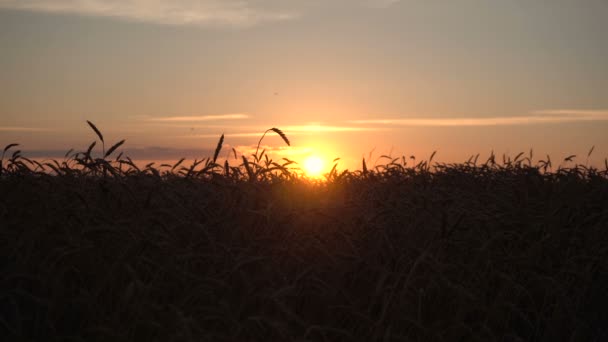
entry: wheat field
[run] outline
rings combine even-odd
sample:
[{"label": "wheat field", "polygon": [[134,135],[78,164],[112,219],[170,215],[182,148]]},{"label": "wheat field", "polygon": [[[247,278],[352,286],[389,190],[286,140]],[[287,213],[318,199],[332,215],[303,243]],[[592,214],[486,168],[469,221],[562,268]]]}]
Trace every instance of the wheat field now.
[{"label": "wheat field", "polygon": [[[307,179],[288,158],[273,162],[263,150],[220,162],[218,156],[224,144],[221,136],[214,155],[192,163],[141,167],[119,151],[125,140],[106,147],[102,133],[90,122],[97,140],[81,152],[70,151],[63,160],[40,161],[26,158],[14,143],[5,147],[0,168],[0,249],[1,256],[0,333],[12,340],[83,341],[606,341],[608,335],[608,170],[567,162],[556,167],[549,158],[534,161],[532,153],[500,158],[493,155],[482,161],[477,157],[458,164],[385,157],[385,164],[370,166],[363,159],[360,171],[332,169],[322,181]],[[263,133],[278,134],[287,145],[290,139],[277,127]]]}]

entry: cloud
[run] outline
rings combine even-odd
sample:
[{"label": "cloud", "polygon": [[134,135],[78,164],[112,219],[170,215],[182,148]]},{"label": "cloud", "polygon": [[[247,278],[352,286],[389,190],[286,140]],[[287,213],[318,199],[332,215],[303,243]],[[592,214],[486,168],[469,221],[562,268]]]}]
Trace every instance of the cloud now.
[{"label": "cloud", "polygon": [[258,149],[257,143],[252,145],[238,145],[233,147],[237,152],[238,155],[243,155],[248,156],[254,154],[257,150],[258,152],[263,151],[267,154],[271,155],[274,157],[285,157],[289,158],[298,156],[307,155],[311,154],[315,150],[310,147],[280,146],[260,145]]},{"label": "cloud", "polygon": [[152,147],[132,148],[128,147],[124,148],[124,154],[134,159],[145,160],[155,160],[160,159],[160,160],[185,158],[190,159],[199,158],[199,159],[212,156],[214,152],[214,148],[178,148],[155,146],[150,146]]},{"label": "cloud", "polygon": [[608,110],[569,110],[562,109],[558,110],[540,110],[531,112],[529,115],[521,116],[499,117],[448,118],[408,118],[359,120],[350,120],[349,123],[356,124],[363,124],[367,125],[371,124],[384,125],[411,126],[442,127],[491,126],[525,125],[532,124],[546,124],[565,123],[599,121],[608,121]]},{"label": "cloud", "polygon": [[[308,125],[279,126],[281,130],[285,132],[287,136],[296,135],[320,133],[342,133],[355,132],[378,131],[385,131],[389,128],[369,127],[332,126],[316,124],[311,124]],[[230,127],[226,126],[232,130],[246,129],[252,131],[229,133],[224,134],[226,138],[251,137],[261,137],[266,128],[262,127],[240,126],[232,126]],[[220,134],[190,134],[188,135],[180,135],[179,138],[208,138],[215,139],[219,138]]]},{"label": "cloud", "polygon": [[[252,133],[254,132],[248,132],[244,133],[230,133],[224,134],[225,138],[251,137],[261,137],[263,133],[258,132]],[[222,135],[220,134],[194,134],[190,135],[181,135],[177,137],[184,138],[205,138],[218,139]]]},{"label": "cloud", "polygon": [[0,132],[39,132],[48,131],[51,130],[46,128],[32,127],[26,127],[6,126],[0,126]]},{"label": "cloud", "polygon": [[[215,150],[214,148],[176,148],[159,146],[143,147],[131,147],[127,146],[119,148],[117,153],[123,152],[125,157],[127,156],[135,160],[155,161],[159,162],[170,160],[177,160],[181,158],[185,158],[191,160],[196,158],[201,159],[207,157],[212,156]],[[45,159],[57,159],[62,160],[65,158],[67,150],[51,149],[25,149],[22,154],[28,158]],[[97,156],[101,151],[94,150],[92,155]],[[77,149],[76,152],[82,152],[82,150]]]},{"label": "cloud", "polygon": [[402,0],[365,0],[365,1],[369,6],[377,8],[386,8],[391,6],[401,1]]},{"label": "cloud", "polygon": [[240,0],[0,0],[0,8],[55,13],[64,13],[93,16],[112,17],[120,19],[171,25],[219,26],[240,27],[248,27],[262,23],[289,20],[299,16],[294,11],[266,8],[258,5],[254,6],[252,1]]},{"label": "cloud", "polygon": [[375,131],[387,130],[386,129],[371,127],[360,127],[338,126],[330,126],[315,124],[313,125],[302,125],[286,126],[281,129],[287,133],[293,132],[300,133],[329,133],[352,132]]},{"label": "cloud", "polygon": [[199,116],[174,116],[168,117],[148,118],[143,119],[147,121],[164,122],[195,122],[208,121],[229,120],[233,120],[246,119],[250,116],[246,114],[236,114],[211,115]]},{"label": "cloud", "polygon": [[572,109],[559,109],[555,110],[537,110],[532,112],[532,114],[545,116],[568,117],[588,118],[588,119],[592,118],[604,120],[608,119],[608,110],[594,110]]}]

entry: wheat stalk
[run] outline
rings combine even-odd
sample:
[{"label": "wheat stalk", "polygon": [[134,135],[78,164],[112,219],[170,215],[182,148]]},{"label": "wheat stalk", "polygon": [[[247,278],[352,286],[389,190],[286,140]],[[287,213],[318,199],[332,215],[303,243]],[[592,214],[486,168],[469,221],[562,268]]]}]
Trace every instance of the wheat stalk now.
[{"label": "wheat stalk", "polygon": [[260,145],[263,139],[268,132],[272,131],[278,134],[288,146],[291,146],[289,140],[283,131],[278,128],[274,127],[265,131],[259,141],[256,149],[255,156],[258,156],[258,153]]}]

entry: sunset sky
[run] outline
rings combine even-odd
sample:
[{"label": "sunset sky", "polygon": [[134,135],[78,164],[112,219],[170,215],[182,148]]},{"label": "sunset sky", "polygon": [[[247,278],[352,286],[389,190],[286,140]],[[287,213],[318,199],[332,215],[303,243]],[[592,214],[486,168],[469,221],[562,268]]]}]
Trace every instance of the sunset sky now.
[{"label": "sunset sky", "polygon": [[537,160],[549,153],[555,161],[575,153],[583,164],[592,145],[594,163],[602,163],[608,152],[608,1],[601,0],[201,0],[0,0],[0,145],[18,142],[28,156],[62,156],[69,148],[84,149],[95,138],[85,121],[93,121],[111,142],[126,138],[125,150],[137,159],[201,158],[211,154],[221,133],[226,133],[226,146],[246,152],[270,126],[283,129],[294,145],[287,149],[276,135],[264,141],[282,156],[297,160],[313,153],[329,161],[339,156],[346,167],[358,167],[362,156],[376,158],[384,154],[427,157],[436,150],[436,160],[448,162],[464,161],[473,154],[506,153],[512,156],[533,149]]}]

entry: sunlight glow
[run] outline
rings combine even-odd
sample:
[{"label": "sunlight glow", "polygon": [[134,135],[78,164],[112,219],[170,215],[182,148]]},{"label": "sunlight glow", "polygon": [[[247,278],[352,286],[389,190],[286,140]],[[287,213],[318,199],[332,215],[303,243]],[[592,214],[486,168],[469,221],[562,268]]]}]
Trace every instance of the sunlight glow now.
[{"label": "sunlight glow", "polygon": [[306,174],[307,175],[311,177],[317,177],[321,176],[324,168],[324,163],[322,159],[317,156],[313,155],[310,156],[304,160],[303,165],[303,169]]}]

